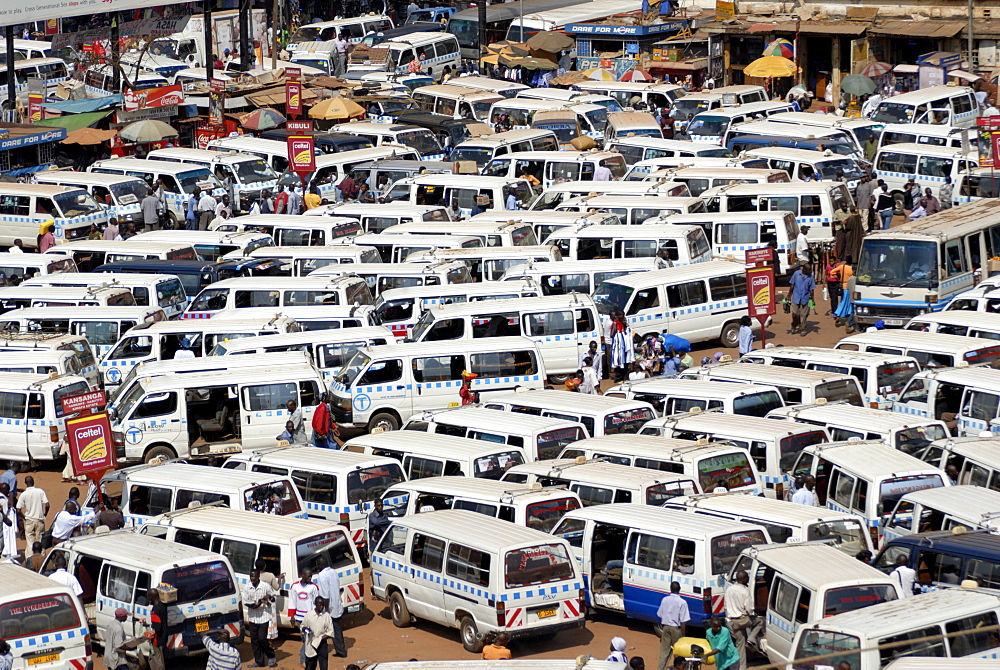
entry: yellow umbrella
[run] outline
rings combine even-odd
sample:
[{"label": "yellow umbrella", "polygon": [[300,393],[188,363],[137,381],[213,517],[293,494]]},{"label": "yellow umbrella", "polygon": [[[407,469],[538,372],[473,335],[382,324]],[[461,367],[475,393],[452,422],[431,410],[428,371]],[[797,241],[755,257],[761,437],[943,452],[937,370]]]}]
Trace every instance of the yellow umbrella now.
[{"label": "yellow umbrella", "polygon": [[493,65],[497,65],[499,61],[500,55],[499,53],[491,53],[481,58],[482,62],[488,64]]},{"label": "yellow umbrella", "polygon": [[316,104],[309,110],[308,114],[309,118],[326,120],[341,119],[357,117],[364,115],[366,111],[362,106],[350,100],[339,97],[332,97],[324,100]]},{"label": "yellow umbrella", "polygon": [[587,78],[599,81],[617,81],[615,74],[609,70],[597,67],[599,68],[591,68],[583,71],[583,73]]},{"label": "yellow umbrella", "polygon": [[770,78],[792,76],[797,73],[799,69],[794,62],[786,58],[777,56],[764,56],[753,61],[744,68],[744,74],[748,76],[762,78]]}]

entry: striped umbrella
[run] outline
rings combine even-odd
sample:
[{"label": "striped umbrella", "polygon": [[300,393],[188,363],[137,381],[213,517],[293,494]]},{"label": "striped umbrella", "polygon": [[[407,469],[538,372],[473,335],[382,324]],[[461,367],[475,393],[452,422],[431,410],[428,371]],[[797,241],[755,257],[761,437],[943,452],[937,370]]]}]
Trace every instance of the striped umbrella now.
[{"label": "striped umbrella", "polygon": [[769,43],[764,49],[762,55],[765,56],[777,56],[789,59],[794,59],[794,47],[793,43],[786,39],[780,38]]},{"label": "striped umbrella", "polygon": [[874,77],[883,76],[887,74],[891,71],[892,67],[890,64],[884,62],[872,61],[862,68],[859,74],[869,77]]},{"label": "striped umbrella", "polygon": [[655,79],[647,72],[640,69],[631,69],[622,74],[619,81],[624,82],[651,82]]},{"label": "striped umbrella", "polygon": [[597,68],[591,68],[583,71],[584,76],[585,75],[590,79],[600,81],[617,81],[616,77],[612,71],[599,67]]}]

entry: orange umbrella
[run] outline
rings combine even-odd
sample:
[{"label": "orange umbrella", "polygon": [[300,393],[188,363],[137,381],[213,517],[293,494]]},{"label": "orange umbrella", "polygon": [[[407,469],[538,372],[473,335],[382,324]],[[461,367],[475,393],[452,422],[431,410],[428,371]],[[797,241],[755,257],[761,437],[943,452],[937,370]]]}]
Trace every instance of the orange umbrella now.
[{"label": "orange umbrella", "polygon": [[109,140],[119,133],[115,130],[103,130],[87,127],[69,132],[66,137],[60,142],[64,144],[93,145],[97,145]]}]

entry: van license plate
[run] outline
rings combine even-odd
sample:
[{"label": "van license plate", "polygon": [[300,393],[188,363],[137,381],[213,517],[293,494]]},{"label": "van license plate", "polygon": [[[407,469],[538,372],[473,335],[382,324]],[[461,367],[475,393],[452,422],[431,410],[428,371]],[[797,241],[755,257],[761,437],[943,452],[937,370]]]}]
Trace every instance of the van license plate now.
[{"label": "van license plate", "polygon": [[551,608],[549,609],[537,610],[536,615],[539,619],[553,617],[557,614],[556,609]]},{"label": "van license plate", "polygon": [[195,633],[201,633],[205,632],[209,630],[209,623],[207,619],[199,619],[195,621]]},{"label": "van license plate", "polygon": [[58,661],[60,657],[60,654],[51,654],[40,656],[33,657],[28,659],[28,665],[36,665],[44,663],[48,663]]},{"label": "van license plate", "polygon": [[905,320],[902,319],[883,319],[886,326],[902,326]]}]

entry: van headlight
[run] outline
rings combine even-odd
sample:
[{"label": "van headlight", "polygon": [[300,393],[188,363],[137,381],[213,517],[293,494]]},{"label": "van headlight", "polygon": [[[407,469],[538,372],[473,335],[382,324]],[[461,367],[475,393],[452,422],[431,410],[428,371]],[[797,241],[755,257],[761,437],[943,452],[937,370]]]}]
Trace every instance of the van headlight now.
[{"label": "van headlight", "polygon": [[856,306],[856,310],[858,314],[864,315],[868,315],[870,311],[868,307],[864,306]]},{"label": "van headlight", "polygon": [[336,399],[336,404],[337,408],[345,411],[349,411],[352,407],[351,398],[347,397],[338,396]]}]

